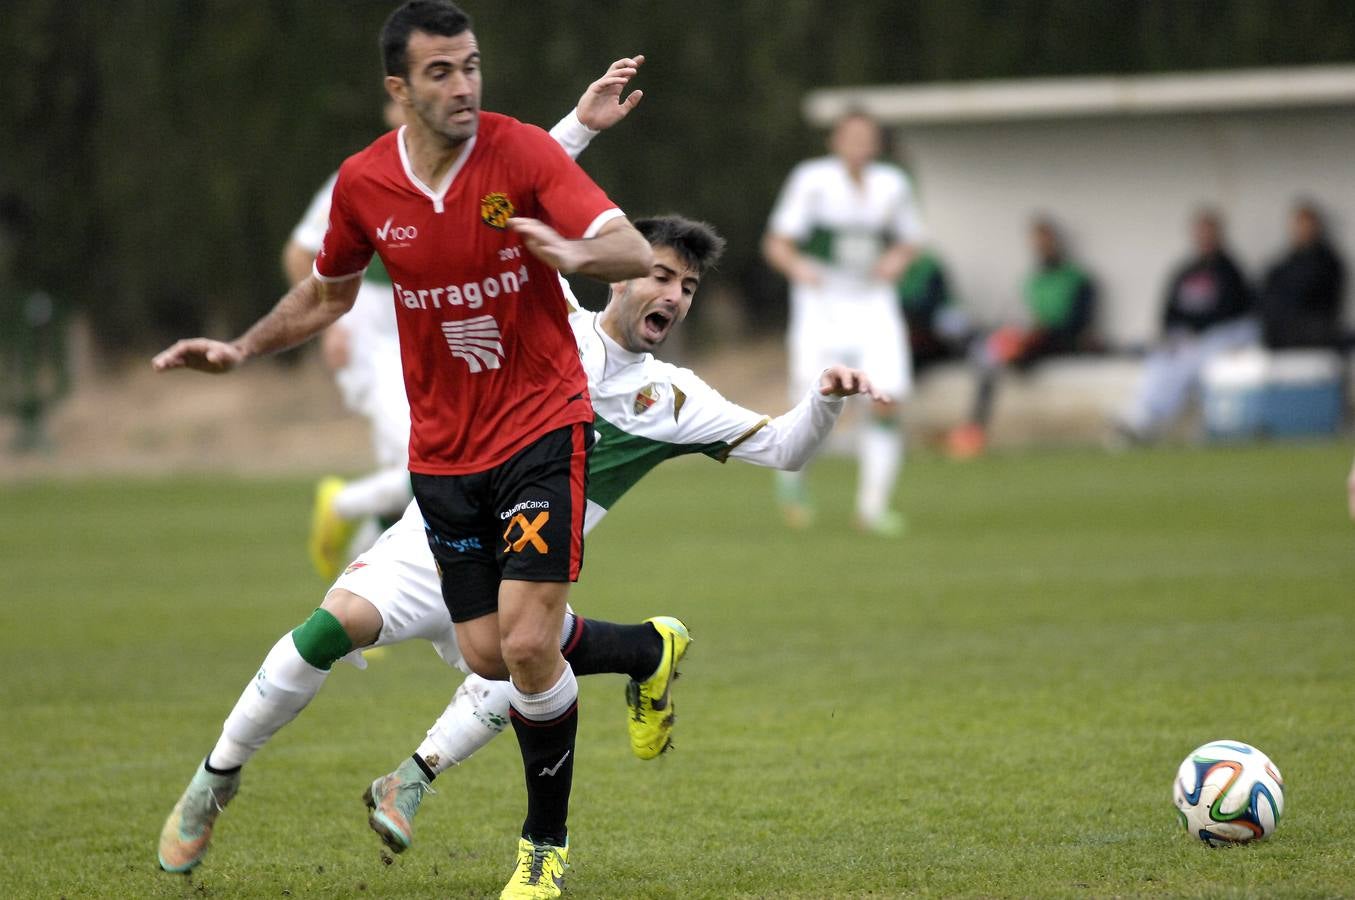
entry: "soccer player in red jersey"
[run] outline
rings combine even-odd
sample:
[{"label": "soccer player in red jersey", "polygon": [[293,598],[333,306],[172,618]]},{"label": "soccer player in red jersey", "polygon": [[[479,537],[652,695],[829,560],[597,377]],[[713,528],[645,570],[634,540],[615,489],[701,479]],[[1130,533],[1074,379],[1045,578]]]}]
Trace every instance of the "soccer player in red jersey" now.
[{"label": "soccer player in red jersey", "polygon": [[[604,194],[542,130],[480,109],[480,54],[468,17],[448,1],[413,0],[391,13],[381,35],[387,92],[405,108],[407,124],[346,161],[339,171],[326,238],[313,272],[242,336],[229,343],[200,338],[178,342],[153,360],[158,370],[186,367],[212,372],[227,372],[250,357],[282,350],[316,335],[352,306],[362,271],[376,252],[392,278],[411,421],[410,471],[463,655],[478,674],[513,683],[512,720],[523,754],[529,806],[518,851],[518,866],[504,897],[557,897],[567,855],[566,823],[577,723],[577,684],[558,647],[568,590],[581,565],[586,461],[592,438],[592,411],[555,270],[616,282],[648,274],[652,248]],[[321,609],[294,634],[299,648],[338,645],[343,627]]]}]

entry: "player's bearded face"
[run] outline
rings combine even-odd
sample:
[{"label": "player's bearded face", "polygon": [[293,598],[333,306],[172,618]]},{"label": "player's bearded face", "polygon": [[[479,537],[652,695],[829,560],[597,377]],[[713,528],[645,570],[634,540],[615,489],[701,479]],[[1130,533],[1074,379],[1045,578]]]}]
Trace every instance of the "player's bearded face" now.
[{"label": "player's bearded face", "polygon": [[482,89],[480,56],[474,35],[469,31],[449,38],[415,31],[409,38],[408,51],[410,77],[406,83],[411,112],[425,128],[454,144],[466,141],[477,132]]},{"label": "player's bearded face", "polygon": [[605,313],[613,322],[623,347],[632,352],[650,352],[663,343],[676,325],[687,316],[699,279],[699,274],[670,247],[655,246],[654,263],[648,276],[630,280],[619,287]]}]

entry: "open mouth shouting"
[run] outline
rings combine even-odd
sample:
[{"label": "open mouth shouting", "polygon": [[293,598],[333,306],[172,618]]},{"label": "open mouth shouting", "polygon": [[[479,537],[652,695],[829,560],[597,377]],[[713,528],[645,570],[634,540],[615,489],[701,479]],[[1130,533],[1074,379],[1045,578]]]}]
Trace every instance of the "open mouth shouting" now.
[{"label": "open mouth shouting", "polygon": [[652,344],[658,344],[665,339],[673,323],[673,315],[665,310],[653,310],[642,319],[640,331],[643,338]]}]

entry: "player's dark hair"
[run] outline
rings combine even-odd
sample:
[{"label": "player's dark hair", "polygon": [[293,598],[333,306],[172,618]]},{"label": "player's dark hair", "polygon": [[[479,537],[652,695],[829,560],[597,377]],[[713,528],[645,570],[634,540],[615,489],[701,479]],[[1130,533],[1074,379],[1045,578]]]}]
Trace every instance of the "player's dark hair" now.
[{"label": "player's dark hair", "polygon": [[417,31],[444,37],[454,37],[472,28],[470,16],[448,0],[409,0],[390,14],[383,26],[380,35],[380,46],[385,74],[408,80],[408,44],[411,34]]},{"label": "player's dark hair", "polygon": [[718,262],[724,251],[726,241],[710,224],[675,215],[667,215],[639,219],[633,224],[653,247],[668,247],[674,250],[682,260],[703,274]]}]

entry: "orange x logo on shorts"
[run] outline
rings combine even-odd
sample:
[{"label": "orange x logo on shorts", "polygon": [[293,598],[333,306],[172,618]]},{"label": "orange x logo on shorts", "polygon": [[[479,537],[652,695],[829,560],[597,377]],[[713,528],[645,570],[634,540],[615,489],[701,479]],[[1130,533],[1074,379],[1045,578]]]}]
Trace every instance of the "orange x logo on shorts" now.
[{"label": "orange x logo on shorts", "polygon": [[[506,543],[506,549],[513,552],[520,552],[529,544],[541,554],[549,553],[549,547],[545,540],[539,535],[539,530],[549,521],[550,511],[542,511],[529,523],[525,515],[520,513],[513,517],[504,533],[503,537]],[[521,528],[521,534],[516,541],[511,539],[510,535],[516,525]]]}]

